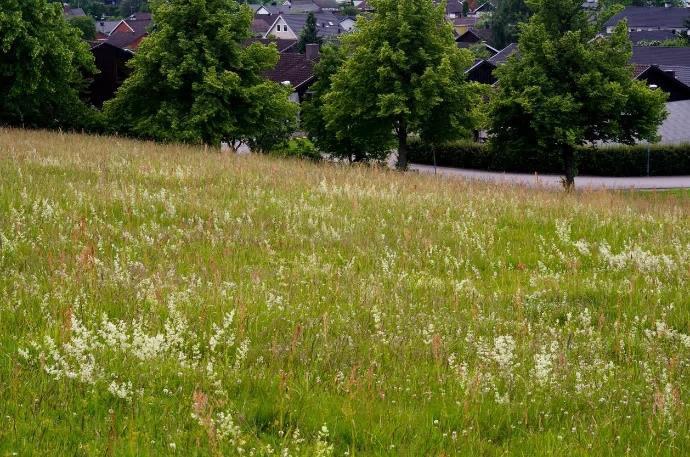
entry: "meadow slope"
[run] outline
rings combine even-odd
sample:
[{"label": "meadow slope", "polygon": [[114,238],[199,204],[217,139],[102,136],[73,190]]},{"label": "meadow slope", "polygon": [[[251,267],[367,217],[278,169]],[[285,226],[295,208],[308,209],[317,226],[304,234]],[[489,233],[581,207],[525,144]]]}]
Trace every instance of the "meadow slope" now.
[{"label": "meadow slope", "polygon": [[379,170],[213,153],[199,148],[157,145],[112,138],[0,129],[0,455],[193,455],[341,455],[466,456],[521,455],[690,455],[690,198],[685,194],[563,193],[479,184]]}]

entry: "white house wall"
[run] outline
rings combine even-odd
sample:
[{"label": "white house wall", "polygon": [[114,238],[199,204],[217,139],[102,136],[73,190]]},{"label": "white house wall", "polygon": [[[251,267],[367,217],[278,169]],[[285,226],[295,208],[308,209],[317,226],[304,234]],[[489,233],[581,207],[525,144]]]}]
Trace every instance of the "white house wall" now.
[{"label": "white house wall", "polygon": [[275,37],[279,39],[290,39],[294,40],[299,38],[290,28],[284,20],[280,16],[266,34],[265,37],[271,36]]}]

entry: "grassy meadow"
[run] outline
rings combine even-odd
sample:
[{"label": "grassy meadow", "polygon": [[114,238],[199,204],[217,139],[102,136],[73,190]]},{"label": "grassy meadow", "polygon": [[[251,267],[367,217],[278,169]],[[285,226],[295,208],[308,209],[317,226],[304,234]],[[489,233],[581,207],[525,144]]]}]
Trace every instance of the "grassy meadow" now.
[{"label": "grassy meadow", "polygon": [[328,456],[537,456],[690,455],[690,194],[684,193],[559,192],[475,183],[383,170],[224,154],[191,147],[157,145],[114,138],[0,129],[0,455],[113,456]]}]

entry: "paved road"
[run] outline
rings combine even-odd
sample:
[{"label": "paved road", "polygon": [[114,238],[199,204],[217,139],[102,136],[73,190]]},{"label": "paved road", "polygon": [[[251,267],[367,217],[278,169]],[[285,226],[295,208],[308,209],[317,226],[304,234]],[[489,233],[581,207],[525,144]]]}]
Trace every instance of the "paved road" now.
[{"label": "paved road", "polygon": [[[576,179],[576,188],[603,189],[667,189],[690,188],[690,176],[656,177],[609,177],[579,176]],[[561,187],[561,177],[556,175],[536,175],[492,172],[453,168],[437,167],[436,173],[440,175],[501,183],[525,185],[535,187]],[[410,168],[419,172],[433,174],[435,167],[426,165],[412,164]]]}]

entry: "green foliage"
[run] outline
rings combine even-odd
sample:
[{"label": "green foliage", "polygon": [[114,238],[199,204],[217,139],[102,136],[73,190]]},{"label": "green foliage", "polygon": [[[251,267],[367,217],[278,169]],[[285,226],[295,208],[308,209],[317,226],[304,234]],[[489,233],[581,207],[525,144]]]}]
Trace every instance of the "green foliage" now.
[{"label": "green foliage", "polygon": [[665,117],[665,93],[648,88],[644,82],[633,80],[629,60],[632,52],[625,21],[620,23],[609,38],[594,39],[597,33],[596,26],[589,22],[587,14],[580,10],[580,0],[536,0],[532,5],[536,13],[522,28],[519,43],[520,57],[513,57],[495,72],[499,80],[498,92],[491,105],[491,129],[493,146],[499,149],[512,149],[527,154],[536,149],[558,151],[563,156],[566,187],[571,187],[575,173],[574,148],[586,143],[611,142],[630,144],[640,140],[655,140],[657,127]]},{"label": "green foliage", "polygon": [[86,126],[93,111],[79,98],[87,84],[84,76],[95,73],[96,69],[87,43],[82,40],[80,31],[66,22],[63,16],[62,5],[41,0],[4,0],[0,13],[0,123],[36,127],[53,127],[76,128]]},{"label": "green foliage", "polygon": [[490,26],[492,33],[493,45],[499,49],[503,48],[509,44],[517,41],[518,37],[518,24],[527,21],[530,16],[530,11],[525,0],[502,0],[498,2],[496,10],[491,17]]},{"label": "green foliage", "polygon": [[346,16],[352,17],[356,17],[360,12],[351,2],[349,3],[345,3],[340,6],[340,14]]},{"label": "green foliage", "polygon": [[[434,161],[433,151],[436,156],[436,165],[442,166],[504,172],[558,174],[563,170],[563,158],[557,151],[551,150],[535,149],[526,154],[519,151],[493,148],[489,145],[468,141],[456,141],[432,147],[421,142],[415,141],[410,144],[410,160],[415,163],[432,165]],[[602,146],[595,148],[587,146],[576,147],[575,154],[581,174],[595,176],[647,176],[647,167],[649,163],[649,174],[653,176],[667,176],[690,175],[690,144],[670,145],[655,145],[639,144],[631,145]]]},{"label": "green foliage", "polygon": [[305,159],[315,161],[321,161],[321,155],[313,143],[308,138],[293,138],[275,147],[271,152],[274,155],[282,157]]},{"label": "green foliage", "polygon": [[96,30],[95,23],[92,17],[88,16],[82,16],[78,17],[70,18],[69,22],[72,26],[76,27],[80,32],[83,39],[89,41],[95,40],[96,36]]},{"label": "green foliage", "polygon": [[[156,29],[141,45],[131,63],[133,73],[123,84],[114,99],[106,103],[104,110],[112,126],[120,132],[158,140],[218,145],[222,141],[228,141],[235,147],[242,143],[257,143],[264,149],[272,142],[279,143],[295,121],[297,108],[287,100],[290,90],[264,78],[260,73],[276,65],[278,54],[275,46],[266,46],[256,43],[244,48],[243,42],[250,37],[251,9],[232,0],[173,0],[152,3]],[[275,135],[270,142],[265,135],[268,130]]]},{"label": "green foliage", "polygon": [[323,39],[318,36],[316,17],[313,12],[309,12],[307,16],[306,22],[305,26],[302,31],[300,37],[297,47],[298,52],[303,53],[305,52],[306,46],[308,44],[317,44],[322,45]]},{"label": "green foliage", "polygon": [[569,196],[546,190],[493,185],[381,169],[212,153],[200,147],[0,128],[0,456],[155,457],[346,457],[684,457],[690,455],[690,254],[690,192],[585,192]]},{"label": "green foliage", "polygon": [[[68,3],[72,8],[82,8],[86,15],[90,16],[96,19],[99,19],[105,17],[117,15],[118,12],[117,7],[109,4],[105,4],[103,0],[75,0]],[[50,0],[62,5],[65,0]]]},{"label": "green foliage", "polygon": [[492,56],[487,47],[482,43],[474,43],[468,48],[472,54],[475,59],[487,59]]},{"label": "green foliage", "polygon": [[479,103],[479,95],[474,86],[465,81],[464,71],[473,61],[471,53],[456,46],[452,27],[445,18],[443,6],[435,6],[431,0],[376,0],[371,2],[375,12],[371,15],[360,18],[356,31],[342,38],[345,55],[343,64],[332,77],[330,90],[323,97],[324,103],[323,112],[329,129],[335,132],[338,139],[349,137],[353,125],[359,129],[356,135],[366,135],[382,149],[397,137],[398,146],[398,167],[404,169],[407,165],[407,135],[415,132],[432,141],[466,135],[475,125],[475,108]]},{"label": "green foliage", "polygon": [[325,115],[325,97],[331,89],[331,79],[343,63],[345,56],[343,49],[332,45],[328,45],[322,48],[320,59],[315,68],[316,82],[310,87],[311,97],[302,104],[302,123],[312,142],[323,152],[332,157],[356,162],[365,161],[375,161],[385,159],[391,142],[389,132],[374,125],[365,118],[352,116],[346,125],[328,124]]}]

